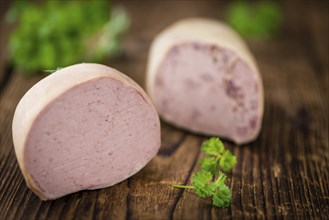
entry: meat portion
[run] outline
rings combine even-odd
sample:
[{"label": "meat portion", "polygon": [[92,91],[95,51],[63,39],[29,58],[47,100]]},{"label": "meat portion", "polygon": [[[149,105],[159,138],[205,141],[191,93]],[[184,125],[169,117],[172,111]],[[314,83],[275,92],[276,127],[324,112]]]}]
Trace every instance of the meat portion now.
[{"label": "meat portion", "polygon": [[224,137],[230,139],[239,144],[248,142],[256,138],[260,130],[263,112],[263,88],[261,79],[253,59],[242,42],[236,34],[227,27],[214,21],[199,19],[189,19],[180,22],[161,33],[153,43],[150,54],[147,79],[148,91],[154,102],[160,116],[165,120],[183,128],[199,133]]},{"label": "meat portion", "polygon": [[[101,188],[113,185],[133,175],[146,165],[149,160],[154,157],[160,146],[160,128],[158,116],[149,99],[140,87],[130,79],[117,71],[105,66],[93,64],[80,64],[63,69],[44,79],[31,89],[21,100],[16,110],[13,125],[13,133],[15,148],[19,163],[28,185],[41,199],[54,199],[79,190]],[[49,97],[46,93],[39,94],[40,90],[55,91],[59,81],[67,84],[66,89],[62,88]],[[39,101],[44,102],[36,111],[32,109]],[[22,129],[19,127],[27,123],[29,124]]]}]

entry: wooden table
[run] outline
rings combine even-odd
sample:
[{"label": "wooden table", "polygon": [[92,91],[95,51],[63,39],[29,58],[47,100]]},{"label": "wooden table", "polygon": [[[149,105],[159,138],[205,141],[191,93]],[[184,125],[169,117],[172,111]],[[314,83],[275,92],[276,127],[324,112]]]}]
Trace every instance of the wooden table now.
[{"label": "wooden table", "polygon": [[[6,26],[1,26],[1,105],[0,186],[0,219],[191,219],[294,218],[306,218],[329,219],[329,157],[328,134],[328,47],[328,1],[321,1],[310,3],[298,1],[283,2],[284,22],[281,34],[276,38],[268,40],[251,40],[247,41],[258,62],[263,78],[265,90],[265,112],[262,130],[257,140],[241,147],[225,140],[225,145],[232,150],[237,157],[238,163],[228,178],[233,194],[231,208],[221,209],[213,207],[210,200],[198,198],[192,191],[170,188],[169,183],[189,183],[193,174],[198,168],[200,159],[203,155],[200,151],[200,143],[206,138],[177,129],[162,121],[162,145],[158,154],[147,166],[134,176],[112,187],[99,190],[79,192],[54,201],[43,202],[27,188],[15,157],[11,134],[11,124],[14,110],[19,100],[30,87],[42,78],[42,76],[24,77],[13,67],[4,61],[8,57],[5,46],[8,33]],[[108,64],[125,73],[143,86],[148,50],[153,37],[162,29],[178,19],[193,16],[203,16],[223,19],[226,3],[216,1],[119,1],[125,6],[132,18],[132,26],[125,40],[123,56]]]}]

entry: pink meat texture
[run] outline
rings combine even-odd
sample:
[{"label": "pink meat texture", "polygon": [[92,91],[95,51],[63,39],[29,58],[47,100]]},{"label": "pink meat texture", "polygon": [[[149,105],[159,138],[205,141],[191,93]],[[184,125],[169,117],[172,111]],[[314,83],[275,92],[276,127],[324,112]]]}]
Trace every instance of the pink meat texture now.
[{"label": "pink meat texture", "polygon": [[191,18],[177,22],[163,31],[155,38],[150,50],[146,80],[147,90],[160,116],[165,120],[179,127],[201,134],[224,137],[233,141],[238,144],[250,142],[258,136],[261,128],[264,104],[262,80],[253,57],[240,37],[229,27],[217,21],[199,18]]},{"label": "pink meat texture", "polygon": [[156,154],[160,146],[160,123],[155,108],[146,94],[134,81],[116,70],[106,66],[97,64],[77,64],[60,70],[43,79],[35,85],[26,93],[17,106],[14,117],[12,130],[16,155],[23,174],[29,188],[43,200],[54,199],[78,191],[88,189],[96,189],[111,186],[124,180],[133,175],[145,166]]}]

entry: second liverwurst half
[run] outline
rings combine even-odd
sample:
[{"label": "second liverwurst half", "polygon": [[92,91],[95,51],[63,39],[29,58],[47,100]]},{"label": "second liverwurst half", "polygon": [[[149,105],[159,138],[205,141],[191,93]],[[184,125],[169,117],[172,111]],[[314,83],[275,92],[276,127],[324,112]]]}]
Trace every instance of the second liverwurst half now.
[{"label": "second liverwurst half", "polygon": [[111,186],[133,175],[146,165],[156,154],[160,146],[160,125],[158,116],[154,107],[147,95],[134,81],[118,71],[107,66],[95,64],[79,64],[64,68],[54,73],[37,83],[26,93],[17,106],[13,121],[13,139],[17,158],[21,169],[28,186],[43,200],[58,198],[67,194],[86,189],[95,189]]},{"label": "second liverwurst half", "polygon": [[217,21],[198,18],[193,18],[180,21],[169,27],[159,34],[152,44],[149,56],[147,75],[147,90],[156,107],[159,114],[164,120],[191,131],[204,134],[225,137],[239,144],[254,140],[259,134],[262,121],[264,104],[262,80],[254,60],[242,39],[229,27]]}]

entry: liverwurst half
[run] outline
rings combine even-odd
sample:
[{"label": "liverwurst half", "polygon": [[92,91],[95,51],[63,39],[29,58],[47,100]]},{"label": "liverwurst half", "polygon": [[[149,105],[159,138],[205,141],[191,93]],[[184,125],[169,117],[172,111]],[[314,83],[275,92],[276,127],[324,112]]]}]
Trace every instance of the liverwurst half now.
[{"label": "liverwurst half", "polygon": [[147,90],[160,116],[165,120],[179,127],[202,134],[219,136],[229,139],[239,144],[254,140],[258,135],[261,127],[264,104],[262,80],[254,60],[243,40],[231,29],[219,21],[197,18],[191,18],[177,22],[160,33],[152,43],[149,56],[147,72]]},{"label": "liverwurst half", "polygon": [[101,188],[110,186],[124,180],[133,175],[146,165],[156,154],[160,146],[160,125],[158,116],[152,103],[141,87],[128,77],[116,70],[106,66],[97,64],[78,64],[61,69],[45,78],[33,86],[21,99],[15,111],[12,128],[15,151],[20,167],[29,188],[43,200],[54,199],[80,190]]}]

